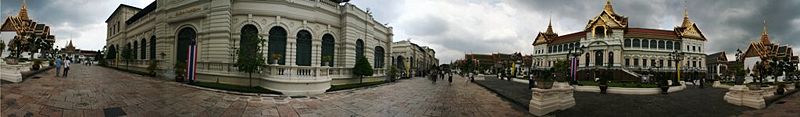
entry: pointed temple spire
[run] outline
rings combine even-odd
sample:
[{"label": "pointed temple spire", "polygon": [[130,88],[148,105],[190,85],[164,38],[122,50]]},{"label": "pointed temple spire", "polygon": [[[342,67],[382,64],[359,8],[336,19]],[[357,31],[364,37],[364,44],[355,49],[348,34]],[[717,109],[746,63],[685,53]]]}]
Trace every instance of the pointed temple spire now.
[{"label": "pointed temple spire", "polygon": [[552,17],[551,17],[548,23],[548,26],[545,33],[548,34],[555,34],[552,29],[552,24],[551,26],[552,22],[551,24],[552,20]]},{"label": "pointed temple spire", "polygon": [[693,22],[689,19],[688,12],[688,2],[687,4],[685,0],[684,2],[684,16],[683,21],[681,25],[683,27],[691,27],[692,24],[693,26]]},{"label": "pointed temple spire", "polygon": [[606,0],[606,3],[604,7],[604,10],[610,13],[611,14],[615,14],[613,10],[613,9],[612,5],[611,0]]},{"label": "pointed temple spire", "polygon": [[763,29],[762,34],[760,39],[761,43],[765,44],[770,43],[770,41],[768,35],[768,29],[766,20],[764,20],[763,23]]},{"label": "pointed temple spire", "polygon": [[29,19],[28,14],[26,2],[26,0],[22,0],[22,3],[21,8],[18,14],[18,18],[19,17],[26,20]]}]

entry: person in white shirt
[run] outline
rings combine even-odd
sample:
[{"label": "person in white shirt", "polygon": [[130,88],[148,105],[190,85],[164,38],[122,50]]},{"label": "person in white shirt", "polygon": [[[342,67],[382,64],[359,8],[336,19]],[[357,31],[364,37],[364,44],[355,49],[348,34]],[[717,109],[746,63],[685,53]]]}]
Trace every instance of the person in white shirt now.
[{"label": "person in white shirt", "polygon": [[63,76],[66,78],[70,69],[71,60],[70,59],[66,59],[64,62],[64,72]]}]

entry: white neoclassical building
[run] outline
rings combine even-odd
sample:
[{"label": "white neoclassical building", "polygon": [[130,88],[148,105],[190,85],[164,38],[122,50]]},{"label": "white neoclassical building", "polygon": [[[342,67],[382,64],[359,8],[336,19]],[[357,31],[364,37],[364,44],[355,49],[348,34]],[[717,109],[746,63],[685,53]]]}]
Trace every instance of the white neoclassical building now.
[{"label": "white neoclassical building", "polygon": [[[108,27],[107,52],[116,55],[107,57],[112,61],[112,66],[125,69],[147,71],[148,61],[155,60],[158,64],[158,75],[162,77],[173,78],[176,63],[183,62],[194,66],[197,82],[218,82],[227,84],[246,85],[250,82],[246,73],[238,72],[234,64],[244,36],[254,35],[266,41],[261,46],[263,55],[267,60],[268,67],[259,74],[254,74],[252,84],[289,95],[306,95],[322,93],[332,85],[354,83],[360,81],[351,75],[357,55],[364,55],[375,69],[375,74],[364,79],[364,82],[383,80],[384,72],[391,59],[387,53],[391,53],[392,28],[380,23],[373,19],[370,13],[348,3],[338,3],[326,0],[157,0],[143,9],[121,4],[106,21]],[[126,48],[134,49],[135,61],[127,63],[122,61],[121,51]],[[196,56],[192,61],[189,52],[189,47],[196,47]]]},{"label": "white neoclassical building", "polygon": [[[548,26],[545,32],[540,32],[532,44],[534,48],[532,58],[533,69],[544,69],[552,67],[557,61],[572,58],[577,59],[578,79],[591,80],[598,77],[593,71],[597,70],[612,71],[614,80],[630,80],[637,81],[642,75],[657,72],[671,72],[670,76],[677,71],[676,67],[680,67],[681,73],[692,72],[703,74],[706,70],[705,63],[705,52],[704,47],[707,41],[700,29],[688,16],[688,11],[684,13],[684,17],[681,24],[670,30],[629,27],[628,17],[615,13],[610,1],[607,1],[604,7],[597,16],[589,20],[583,30],[568,34],[560,35],[552,30],[552,26]],[[675,62],[672,55],[675,51],[685,53],[681,60]],[[581,49],[584,53],[570,55],[570,53],[576,53]],[[680,77],[694,77],[688,75],[684,75]]]},{"label": "white neoclassical building", "polygon": [[394,42],[392,45],[392,56],[394,61],[393,65],[397,68],[400,75],[405,75],[402,77],[411,77],[421,75],[425,75],[426,72],[430,70],[434,67],[438,65],[439,61],[435,56],[436,52],[431,48],[427,46],[420,46],[407,40],[401,40],[403,41]]}]

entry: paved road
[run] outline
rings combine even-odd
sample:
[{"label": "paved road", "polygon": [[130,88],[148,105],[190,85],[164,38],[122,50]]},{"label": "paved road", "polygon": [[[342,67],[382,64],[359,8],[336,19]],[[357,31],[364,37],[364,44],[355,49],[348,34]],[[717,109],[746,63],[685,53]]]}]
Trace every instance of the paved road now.
[{"label": "paved road", "polygon": [[456,77],[455,82],[450,85],[441,80],[435,84],[424,78],[414,78],[372,88],[336,92],[303,98],[242,96],[208,91],[182,86],[174,83],[122,72],[97,66],[90,66],[74,65],[68,78],[55,78],[53,70],[40,74],[41,78],[25,80],[22,84],[2,84],[2,116],[24,116],[28,115],[39,116],[97,116],[125,114],[129,116],[227,116],[337,116],[458,116],[530,116],[527,111],[513,105],[490,92],[474,84],[467,83],[464,79]]}]

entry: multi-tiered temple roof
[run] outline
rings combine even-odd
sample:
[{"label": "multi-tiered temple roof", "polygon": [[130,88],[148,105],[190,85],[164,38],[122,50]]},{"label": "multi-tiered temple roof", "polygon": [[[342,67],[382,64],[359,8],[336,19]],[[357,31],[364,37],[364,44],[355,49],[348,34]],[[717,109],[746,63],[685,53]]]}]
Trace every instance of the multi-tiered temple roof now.
[{"label": "multi-tiered temple roof", "polygon": [[599,15],[589,20],[584,30],[564,35],[559,35],[552,31],[552,25],[548,25],[546,32],[539,32],[534,41],[533,45],[550,44],[556,44],[570,42],[574,42],[586,37],[586,33],[590,33],[593,31],[593,27],[603,27],[607,29],[623,29],[623,37],[653,38],[656,39],[669,39],[676,40],[687,39],[706,40],[706,38],[695,23],[688,17],[688,11],[685,11],[683,21],[681,25],[677,26],[672,30],[651,29],[645,28],[628,28],[628,17],[616,13],[613,8],[611,1],[607,1],[603,9]]}]

